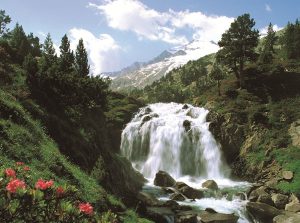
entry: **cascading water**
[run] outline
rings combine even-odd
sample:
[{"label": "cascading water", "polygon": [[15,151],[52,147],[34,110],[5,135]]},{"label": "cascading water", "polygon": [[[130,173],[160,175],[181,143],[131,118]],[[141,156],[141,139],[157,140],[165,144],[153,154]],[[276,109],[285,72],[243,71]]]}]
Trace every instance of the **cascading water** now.
[{"label": "cascading water", "polygon": [[165,103],[157,103],[141,109],[126,127],[122,134],[121,151],[146,178],[154,178],[155,174],[160,170],[164,170],[177,179],[184,176],[200,177],[204,178],[219,179],[227,178],[229,174],[229,169],[222,159],[221,152],[214,138],[208,128],[209,123],[206,121],[207,109],[173,103],[163,104]]},{"label": "cascading water", "polygon": [[217,211],[224,213],[234,213],[240,217],[238,222],[243,223],[250,222],[245,211],[245,206],[246,202],[235,196],[236,192],[244,192],[249,185],[247,182],[236,182],[229,179],[230,172],[229,168],[223,159],[221,150],[213,136],[209,130],[209,123],[205,120],[209,110],[188,105],[173,103],[156,103],[140,109],[140,110],[122,132],[121,149],[122,154],[128,158],[136,169],[149,179],[149,183],[145,186],[144,190],[153,193],[160,199],[169,199],[168,195],[162,195],[159,188],[153,186],[152,182],[157,172],[162,170],[167,172],[178,181],[182,181],[197,189],[201,189],[201,183],[206,179],[213,179],[218,183],[220,190],[213,195],[210,195],[192,202],[187,200],[181,203],[192,206],[197,209],[213,208]]}]

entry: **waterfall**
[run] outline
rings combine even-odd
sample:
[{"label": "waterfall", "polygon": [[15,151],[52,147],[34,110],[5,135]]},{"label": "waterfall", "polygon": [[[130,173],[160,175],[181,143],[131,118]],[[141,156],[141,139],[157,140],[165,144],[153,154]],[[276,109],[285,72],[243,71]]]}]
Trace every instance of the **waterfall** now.
[{"label": "waterfall", "polygon": [[140,110],[122,132],[121,150],[122,154],[128,158],[137,170],[138,170],[147,178],[153,179],[159,170],[163,170],[169,173],[177,179],[181,177],[187,176],[211,179],[223,179],[228,177],[229,169],[223,161],[221,150],[213,136],[209,130],[209,124],[206,120],[208,110],[190,105],[186,105],[174,103],[156,103],[140,109]]}]

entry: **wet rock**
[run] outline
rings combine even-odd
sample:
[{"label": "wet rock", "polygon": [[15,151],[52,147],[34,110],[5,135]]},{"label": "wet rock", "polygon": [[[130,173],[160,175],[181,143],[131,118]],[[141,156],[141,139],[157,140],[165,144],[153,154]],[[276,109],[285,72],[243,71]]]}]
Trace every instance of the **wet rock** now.
[{"label": "wet rock", "polygon": [[176,182],[174,186],[174,189],[175,187],[178,191],[179,190],[183,187],[188,186],[186,183],[182,182]]},{"label": "wet rock", "polygon": [[210,213],[218,213],[213,209],[211,208],[207,208],[204,210]]},{"label": "wet rock", "polygon": [[233,214],[232,214],[214,213],[206,211],[202,211],[199,215],[201,222],[206,223],[236,223],[239,218]]},{"label": "wet rock", "polygon": [[173,200],[169,200],[165,202],[162,206],[166,207],[170,207],[172,210],[176,210],[180,209],[180,205],[175,201]]},{"label": "wet rock", "polygon": [[274,203],[276,208],[283,209],[285,208],[285,206],[289,201],[289,200],[288,196],[281,194],[273,194],[272,197],[272,199]]},{"label": "wet rock", "polygon": [[143,114],[149,114],[153,111],[152,110],[150,107],[146,107],[145,109],[145,113]]},{"label": "wet rock", "polygon": [[300,215],[295,213],[284,212],[284,214],[279,215],[275,217],[274,216],[273,223],[299,223],[300,221]]},{"label": "wet rock", "polygon": [[295,212],[300,212],[300,204],[298,203],[294,203],[292,202],[285,205],[285,210],[288,211],[293,212],[297,213]]},{"label": "wet rock", "polygon": [[167,172],[163,171],[159,171],[156,175],[154,181],[154,185],[164,187],[172,187],[176,182]]},{"label": "wet rock", "polygon": [[203,191],[198,190],[193,188],[189,186],[184,186],[179,189],[180,192],[188,198],[191,199],[200,199],[204,197]]},{"label": "wet rock", "polygon": [[191,128],[191,122],[189,120],[184,120],[183,125],[183,126],[185,129],[185,131],[189,131]]},{"label": "wet rock", "polygon": [[144,123],[151,120],[152,118],[152,116],[151,115],[147,115],[143,117],[142,122],[143,123]]},{"label": "wet rock", "polygon": [[284,180],[288,180],[288,181],[293,179],[294,175],[292,171],[283,171],[282,174],[282,176]]},{"label": "wet rock", "polygon": [[170,220],[174,219],[175,214],[174,213],[169,207],[147,207],[145,216],[150,219],[156,223],[166,223],[170,222]]},{"label": "wet rock", "polygon": [[257,202],[259,202],[267,204],[273,206],[275,205],[272,199],[270,194],[262,194],[261,196],[260,194],[257,200]]},{"label": "wet rock", "polygon": [[184,109],[184,110],[189,108],[189,106],[187,104],[183,104],[185,105],[181,108],[183,109]]},{"label": "wet rock", "polygon": [[216,182],[213,180],[208,180],[202,183],[202,187],[214,190],[218,190],[218,186]]},{"label": "wet rock", "polygon": [[170,198],[171,200],[178,201],[184,201],[186,199],[183,194],[179,193],[175,193],[171,195]]},{"label": "wet rock", "polygon": [[137,196],[137,199],[143,204],[149,206],[156,206],[161,204],[161,202],[156,198],[150,194],[149,194],[145,192],[139,192]]},{"label": "wet rock", "polygon": [[176,191],[174,188],[170,187],[166,187],[162,188],[165,193],[170,194],[177,192]]},{"label": "wet rock", "polygon": [[176,216],[176,221],[174,222],[179,223],[196,223],[198,222],[197,217],[197,213],[194,211],[182,211],[184,212],[179,212]]},{"label": "wet rock", "polygon": [[276,216],[282,214],[282,211],[281,211],[274,207],[267,204],[256,202],[248,202],[246,206],[247,211],[256,219],[265,223],[272,223],[272,219]]}]

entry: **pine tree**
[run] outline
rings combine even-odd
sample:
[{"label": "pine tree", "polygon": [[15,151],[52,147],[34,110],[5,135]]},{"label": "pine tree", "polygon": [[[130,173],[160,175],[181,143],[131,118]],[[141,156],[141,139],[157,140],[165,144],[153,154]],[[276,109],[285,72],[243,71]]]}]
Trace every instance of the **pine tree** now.
[{"label": "pine tree", "polygon": [[15,27],[12,31],[11,33],[10,44],[14,51],[14,56],[16,61],[20,64],[22,64],[25,57],[30,51],[30,44],[24,31],[22,26],[21,26],[17,23]]},{"label": "pine tree", "polygon": [[74,69],[74,57],[73,53],[70,48],[70,42],[66,34],[65,34],[62,39],[61,41],[60,50],[61,53],[60,58],[60,71],[64,73],[69,73],[73,71]]},{"label": "pine tree", "polygon": [[89,75],[89,71],[90,67],[88,63],[88,57],[87,52],[84,46],[83,39],[80,39],[76,50],[75,57],[75,69],[78,75],[84,77],[88,76]]},{"label": "pine tree", "polygon": [[4,10],[0,10],[0,37],[1,37],[6,34],[9,30],[6,26],[11,22],[11,18],[7,15],[6,15]]},{"label": "pine tree", "polygon": [[56,64],[57,60],[57,57],[55,51],[54,45],[50,35],[50,33],[48,33],[44,42],[42,50],[41,66],[40,67],[43,72],[47,70],[55,64]]},{"label": "pine tree", "polygon": [[274,45],[277,39],[276,34],[276,33],[273,29],[273,25],[270,23],[268,27],[268,30],[267,35],[264,40],[262,50],[259,58],[259,62],[262,63],[270,63],[274,57],[274,53],[275,53],[274,49]]},{"label": "pine tree", "polygon": [[221,48],[222,48],[218,54],[222,62],[226,65],[233,71],[236,76],[239,83],[239,87],[243,88],[245,83],[244,66],[247,61],[254,61],[256,55],[254,50],[258,43],[259,31],[252,28],[256,25],[254,19],[251,19],[249,14],[245,14],[238,17],[231,25],[228,31],[227,31],[222,35],[222,39],[218,43]]},{"label": "pine tree", "polygon": [[210,73],[210,75],[216,82],[217,80],[218,94],[220,97],[221,95],[221,91],[220,89],[221,85],[220,81],[224,79],[224,72],[219,65],[215,62],[213,65],[213,67]]}]

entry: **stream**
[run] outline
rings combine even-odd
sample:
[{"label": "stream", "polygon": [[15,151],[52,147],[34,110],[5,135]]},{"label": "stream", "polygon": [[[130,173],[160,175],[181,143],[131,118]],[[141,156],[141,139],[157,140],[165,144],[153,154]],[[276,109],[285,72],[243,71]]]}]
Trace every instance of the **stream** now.
[{"label": "stream", "polygon": [[[238,223],[251,222],[247,216],[246,208],[245,208],[247,201],[241,197],[245,196],[245,191],[251,186],[249,182],[238,181],[231,179],[230,169],[224,159],[220,147],[209,130],[209,124],[206,120],[208,110],[190,105],[173,103],[156,103],[140,109],[140,110],[122,132],[121,151],[132,163],[133,167],[143,174],[148,181],[143,190],[148,193],[153,195],[160,200],[168,200],[169,196],[160,187],[154,186],[153,182],[156,174],[160,170],[166,171],[178,182],[183,182],[196,189],[204,190],[204,198],[193,201],[188,200],[177,203],[191,206],[196,210],[204,210],[207,208],[211,208],[218,212],[228,214],[233,213],[239,217]],[[202,189],[202,183],[207,180],[213,180],[218,184],[219,190],[215,191]]]}]

